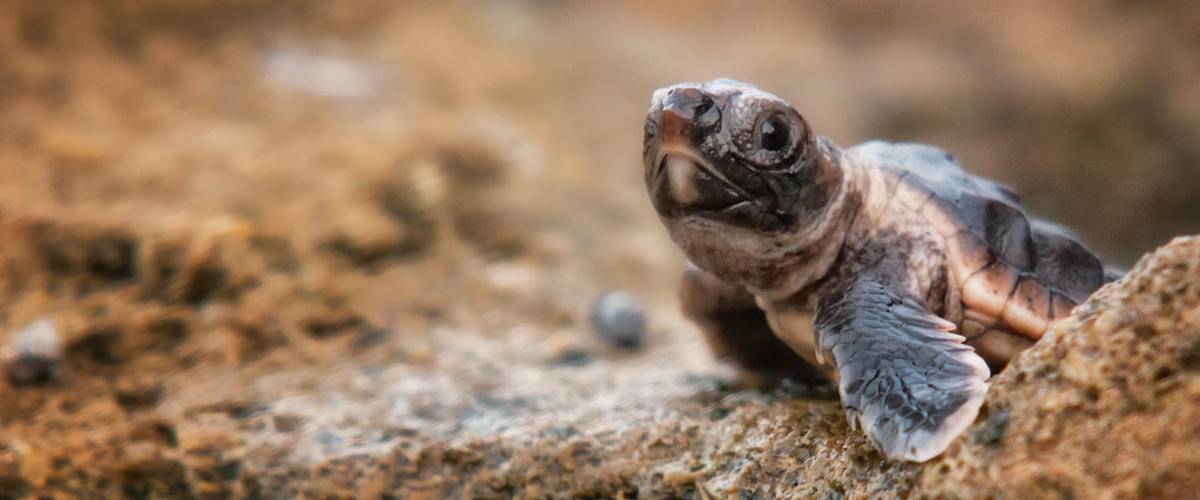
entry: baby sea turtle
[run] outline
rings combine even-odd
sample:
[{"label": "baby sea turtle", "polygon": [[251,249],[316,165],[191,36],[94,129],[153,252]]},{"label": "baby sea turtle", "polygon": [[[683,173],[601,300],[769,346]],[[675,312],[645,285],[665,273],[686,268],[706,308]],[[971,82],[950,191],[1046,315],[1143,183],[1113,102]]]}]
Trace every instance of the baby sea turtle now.
[{"label": "baby sea turtle", "polygon": [[1099,260],[1062,228],[1026,215],[1011,189],[964,172],[950,155],[934,146],[873,141],[844,150],[814,133],[801,115],[784,100],[744,83],[723,79],[701,84],[681,84],[655,91],[645,126],[644,149],[645,180],[654,208],[691,263],[683,279],[681,295],[685,313],[700,325],[716,354],[736,361],[751,375],[835,380],[852,428],[858,423],[888,458],[923,462],[939,454],[977,417],[991,373],[1042,336],[1052,322],[1064,316],[1110,278]]}]

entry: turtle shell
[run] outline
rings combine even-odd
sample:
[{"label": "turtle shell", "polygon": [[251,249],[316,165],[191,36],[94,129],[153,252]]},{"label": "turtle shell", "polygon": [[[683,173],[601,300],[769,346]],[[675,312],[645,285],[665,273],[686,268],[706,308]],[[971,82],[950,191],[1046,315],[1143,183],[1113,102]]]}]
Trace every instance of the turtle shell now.
[{"label": "turtle shell", "polygon": [[[922,144],[897,144],[875,141],[854,147],[857,153],[877,156],[884,171],[895,179],[894,198],[920,214],[944,240],[949,274],[958,287],[963,312],[962,332],[967,338],[986,345],[984,349],[1017,351],[1043,335],[1052,321],[1063,317],[1105,282],[1102,262],[1065,231],[1026,215],[1013,191],[999,184],[966,173],[949,154],[938,148]],[[1013,339],[992,333],[1014,332],[1025,339]]]}]

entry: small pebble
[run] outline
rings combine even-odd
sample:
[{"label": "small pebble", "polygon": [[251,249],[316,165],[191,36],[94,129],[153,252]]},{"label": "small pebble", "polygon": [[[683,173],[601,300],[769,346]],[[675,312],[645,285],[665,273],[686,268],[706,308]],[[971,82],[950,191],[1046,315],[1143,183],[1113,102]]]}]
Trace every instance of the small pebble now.
[{"label": "small pebble", "polygon": [[594,332],[605,342],[624,349],[636,349],[641,346],[645,335],[645,310],[638,300],[630,293],[623,291],[612,291],[602,295],[592,304],[591,320]]},{"label": "small pebble", "polygon": [[57,379],[61,371],[62,346],[57,329],[50,319],[39,319],[16,334],[4,351],[3,358],[4,370],[10,382],[16,386],[44,384]]}]

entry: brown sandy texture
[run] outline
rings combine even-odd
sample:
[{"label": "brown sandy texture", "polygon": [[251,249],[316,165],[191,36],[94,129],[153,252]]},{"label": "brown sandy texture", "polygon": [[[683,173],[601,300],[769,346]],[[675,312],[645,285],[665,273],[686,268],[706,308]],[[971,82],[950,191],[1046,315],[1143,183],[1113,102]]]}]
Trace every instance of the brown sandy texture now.
[{"label": "brown sandy texture", "polygon": [[403,483],[409,492],[424,491],[437,495],[466,491],[476,495],[553,495],[609,497],[636,492],[643,496],[876,498],[889,497],[1099,498],[1108,497],[1185,498],[1200,490],[1200,332],[1200,237],[1182,238],[1142,259],[1123,280],[1104,288],[993,381],[985,410],[976,423],[941,457],[923,465],[888,463],[857,432],[850,432],[836,403],[781,391],[768,394],[698,390],[667,415],[626,428],[631,421],[619,408],[604,424],[581,427],[550,437],[474,441],[463,450],[452,447],[425,449],[414,460],[417,476],[429,479]]},{"label": "brown sandy texture", "polygon": [[[992,496],[1013,498],[1122,496],[1177,497],[1197,492],[1200,393],[1200,238],[1182,238],[1143,259],[1126,278],[1103,289],[994,380],[984,414],[944,456],[924,465],[889,463],[857,432],[851,432],[829,388],[786,385],[767,392],[738,389],[715,377],[701,347],[678,333],[658,332],[657,345],[638,355],[611,352],[585,342],[567,348],[518,329],[494,339],[446,329],[420,347],[406,341],[365,354],[361,349],[387,342],[389,335],[326,294],[285,293],[307,311],[297,329],[306,336],[289,339],[290,328],[274,323],[290,316],[258,303],[277,304],[258,282],[270,280],[269,264],[253,264],[252,236],[234,234],[181,252],[176,280],[114,284],[107,270],[60,285],[92,290],[78,314],[60,314],[69,369],[64,379],[42,389],[7,389],[0,459],[0,484],[7,493],[195,497],[308,495],[315,498],[396,497],[792,497]],[[120,233],[54,227],[55,237],[87,249]],[[243,296],[242,306],[219,312],[190,304],[191,296]],[[338,349],[356,363],[331,363],[314,351]],[[222,261],[216,248],[241,246],[237,266]],[[53,262],[68,267],[96,260],[97,254],[84,253]],[[142,300],[147,289],[160,286],[180,292]]]},{"label": "brown sandy texture", "polygon": [[1180,238],[1140,260],[1127,277],[1100,290],[993,380],[984,412],[966,438],[950,448],[946,458],[929,464],[920,475],[918,490],[936,495],[1036,498],[1073,496],[1077,498],[1114,497],[1176,498],[1195,497],[1200,488],[1200,237]]}]

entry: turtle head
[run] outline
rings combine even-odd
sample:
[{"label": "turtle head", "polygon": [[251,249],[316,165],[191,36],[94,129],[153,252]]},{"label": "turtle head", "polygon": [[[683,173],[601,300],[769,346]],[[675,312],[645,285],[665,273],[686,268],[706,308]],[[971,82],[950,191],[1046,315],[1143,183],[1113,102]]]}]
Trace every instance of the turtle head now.
[{"label": "turtle head", "polygon": [[782,261],[803,254],[820,239],[830,240],[825,222],[839,215],[839,194],[845,177],[833,145],[815,135],[804,118],[788,102],[751,85],[724,78],[704,83],[686,83],[655,90],[646,121],[643,154],[646,185],[653,205],[674,239],[695,264],[721,277],[772,288],[770,274],[784,279],[804,263]]},{"label": "turtle head", "polygon": [[723,79],[700,84],[684,83],[654,91],[645,127],[644,150],[645,181],[655,209],[666,222],[682,218],[702,218],[714,223],[741,227],[757,231],[784,232],[801,229],[808,220],[818,216],[840,180],[822,168],[817,141],[804,118],[784,100],[744,83]]}]

